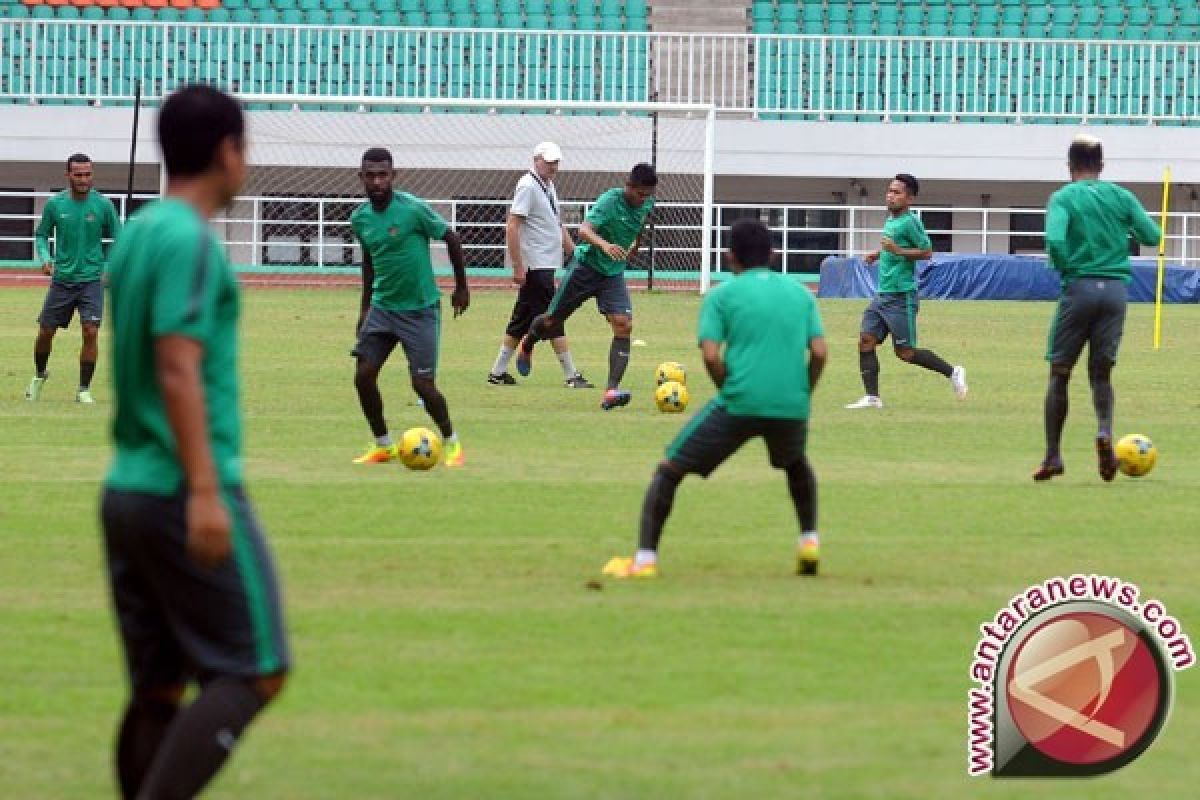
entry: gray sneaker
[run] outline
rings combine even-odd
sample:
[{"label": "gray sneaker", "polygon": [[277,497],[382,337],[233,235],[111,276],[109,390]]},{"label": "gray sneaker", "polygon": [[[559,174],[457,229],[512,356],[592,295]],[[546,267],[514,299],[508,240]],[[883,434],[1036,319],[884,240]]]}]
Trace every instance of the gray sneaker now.
[{"label": "gray sneaker", "polygon": [[48,378],[48,374],[41,376],[36,376],[32,379],[25,392],[25,398],[29,401],[36,401],[40,396],[40,394]]},{"label": "gray sneaker", "polygon": [[577,372],[574,376],[564,381],[565,388],[588,389],[595,388],[591,382],[589,382],[581,373]]}]

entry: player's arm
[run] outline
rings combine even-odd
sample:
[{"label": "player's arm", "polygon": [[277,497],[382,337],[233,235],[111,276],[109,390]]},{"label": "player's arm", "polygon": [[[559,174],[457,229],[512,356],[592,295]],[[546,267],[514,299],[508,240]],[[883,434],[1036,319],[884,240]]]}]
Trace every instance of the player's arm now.
[{"label": "player's arm", "polygon": [[470,303],[470,297],[465,268],[465,259],[460,236],[454,230],[447,228],[442,238],[445,243],[454,274],[455,286],[451,296],[451,303],[455,316],[460,315],[466,311]]},{"label": "player's arm", "polygon": [[723,357],[720,343],[710,339],[702,339],[700,343],[702,358],[706,369],[715,386],[719,389],[723,386],[727,374],[726,367]]},{"label": "player's arm", "polygon": [[922,225],[914,219],[910,217],[909,229],[905,232],[912,241],[914,246],[904,247],[888,237],[884,236],[881,241],[881,248],[893,254],[911,261],[926,260],[932,257],[932,243]]},{"label": "player's arm", "polygon": [[1052,267],[1059,270],[1063,269],[1067,263],[1066,239],[1069,226],[1069,214],[1063,204],[1057,198],[1052,197],[1046,211],[1045,220],[1045,244],[1046,252]]},{"label": "player's arm", "polygon": [[562,234],[562,244],[565,257],[565,261],[569,262],[574,256],[575,243],[565,224],[561,226]]},{"label": "player's arm", "polygon": [[864,254],[863,259],[867,265],[873,264],[877,261],[880,255],[881,250],[875,250]]},{"label": "player's arm", "polygon": [[49,249],[49,237],[54,232],[55,222],[52,210],[53,201],[46,204],[35,232],[35,245],[36,255],[44,274],[53,275],[53,261]]},{"label": "player's arm", "polygon": [[809,340],[808,348],[809,352],[808,368],[809,390],[814,390],[825,367],[828,353],[826,341],[824,336],[815,336]]},{"label": "player's arm", "polygon": [[628,254],[626,250],[618,245],[609,242],[598,234],[591,222],[585,219],[579,230],[580,238],[589,244],[596,247],[602,251],[610,258],[616,261],[624,261],[628,259]]},{"label": "player's arm", "polygon": [[506,230],[506,242],[508,251],[513,267],[513,282],[519,286],[524,284],[528,267],[523,262],[520,244],[520,226],[524,220],[523,216],[511,212],[507,217]]},{"label": "player's arm", "polygon": [[1144,209],[1133,193],[1128,194],[1131,207],[1131,227],[1135,237],[1139,243],[1145,246],[1159,245],[1163,234],[1159,227]]},{"label": "player's arm", "polygon": [[373,263],[368,248],[360,239],[363,255],[361,270],[362,274],[362,283],[360,305],[360,312],[358,316],[355,329],[356,335],[360,332],[370,307],[374,277]]},{"label": "player's arm", "polygon": [[639,250],[643,236],[645,232],[645,226],[639,232],[629,249],[626,258],[627,262],[632,262]]},{"label": "player's arm", "polygon": [[186,336],[172,334],[159,337],[155,342],[156,371],[168,421],[174,437],[188,492],[186,511],[188,552],[193,559],[204,565],[215,566],[226,559],[230,552],[230,518],[221,498],[220,489],[208,436],[207,414],[200,366],[204,351],[201,342]]}]

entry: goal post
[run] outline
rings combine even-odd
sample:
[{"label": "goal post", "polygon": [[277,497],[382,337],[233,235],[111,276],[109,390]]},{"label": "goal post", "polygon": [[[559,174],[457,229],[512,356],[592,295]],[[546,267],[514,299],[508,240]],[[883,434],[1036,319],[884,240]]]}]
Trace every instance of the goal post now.
[{"label": "goal post", "polygon": [[[510,273],[504,241],[504,225],[516,180],[531,168],[534,145],[549,139],[559,145],[565,154],[555,183],[564,223],[574,235],[593,202],[604,190],[622,185],[635,163],[652,161],[655,117],[658,127],[657,156],[659,179],[653,223],[627,273],[633,286],[645,285],[653,252],[654,288],[703,291],[710,285],[714,254],[713,166],[716,110],[713,105],[673,103],[573,102],[425,98],[335,97],[241,94],[239,98],[249,110],[249,175],[243,194],[217,223],[239,268],[256,271],[323,272],[356,269],[361,257],[348,225],[349,214],[365,200],[356,174],[362,153],[371,146],[390,149],[397,169],[396,188],[426,199],[463,237],[470,278],[480,284],[493,279],[507,284]],[[434,245],[435,269],[442,275],[449,271],[443,247]]]}]

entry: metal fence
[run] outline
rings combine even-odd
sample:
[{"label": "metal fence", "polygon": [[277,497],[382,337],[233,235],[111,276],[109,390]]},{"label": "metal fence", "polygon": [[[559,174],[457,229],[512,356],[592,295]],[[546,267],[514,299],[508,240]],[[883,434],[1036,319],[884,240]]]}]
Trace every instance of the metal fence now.
[{"label": "metal fence", "polygon": [[[320,272],[357,269],[361,254],[347,222],[349,211],[363,201],[355,197],[242,197],[213,224],[240,268],[248,270]],[[813,273],[829,255],[859,255],[877,248],[887,210],[881,206],[749,204],[719,204],[714,207],[714,255],[725,244],[730,226],[738,219],[750,217],[762,220],[772,232],[780,270],[789,273]],[[924,207],[919,209],[938,252],[1040,255],[1042,251],[1043,208]],[[445,199],[429,201],[463,235],[471,267],[504,274],[504,232],[503,215],[479,222],[462,209],[477,211],[483,203],[507,209],[508,199],[490,201]],[[700,204],[660,204],[694,212],[690,214],[671,213],[671,218],[696,220],[694,224],[657,225],[654,233],[659,263],[672,266],[660,272],[668,280],[676,270],[681,278],[692,280],[700,262],[702,208]],[[41,204],[51,193],[0,192],[0,202],[10,208],[24,203],[25,211],[0,213],[1,264],[17,265],[33,263],[33,234]],[[1172,264],[1200,267],[1200,212],[1172,212],[1168,217],[1167,252]],[[581,220],[588,204],[563,201],[564,218]],[[636,267],[645,268],[650,257],[645,246]],[[134,207],[154,197],[136,194]],[[124,212],[124,196],[114,194],[112,198]],[[722,270],[721,259],[713,258],[714,269]]]},{"label": "metal fence", "polygon": [[205,80],[244,94],[316,95],[336,109],[338,97],[435,97],[567,102],[679,102],[715,104],[723,112],[785,118],[916,121],[1071,122],[1190,125],[1200,116],[1200,43],[1128,41],[540,31],[215,23],[0,19],[0,101],[128,104],[139,81],[151,99],[186,81]]}]

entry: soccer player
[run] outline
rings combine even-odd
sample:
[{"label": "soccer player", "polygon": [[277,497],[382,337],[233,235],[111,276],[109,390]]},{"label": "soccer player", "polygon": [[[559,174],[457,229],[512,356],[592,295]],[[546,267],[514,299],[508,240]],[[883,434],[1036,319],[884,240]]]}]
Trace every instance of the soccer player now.
[{"label": "soccer player", "polygon": [[584,242],[576,246],[567,275],[555,294],[546,312],[536,318],[519,346],[516,359],[518,372],[524,376],[531,372],[533,347],[539,340],[562,335],[564,322],[589,299],[595,298],[600,312],[605,315],[613,331],[610,349],[607,387],[600,405],[605,410],[627,405],[632,395],[618,387],[629,363],[632,328],[632,305],[624,277],[627,264],[636,255],[645,221],[653,208],[657,177],[653,165],[642,163],[633,167],[624,187],[615,187],[603,193],[588,212],[578,234]]},{"label": "soccer player", "polygon": [[[195,85],[182,88],[163,102],[157,123],[167,181],[166,197],[143,208],[130,221],[114,249],[109,277],[113,324],[112,364],[117,402],[113,430],[115,456],[107,476],[101,508],[110,586],[133,693],[118,731],[115,760],[123,798],[191,798],[198,794],[226,761],[246,727],[283,686],[290,663],[278,587],[266,541],[243,489],[237,343],[240,290],[223,248],[209,232],[208,218],[231,202],[245,179],[244,119],[236,100],[210,87]],[[200,685],[190,704],[180,705],[188,681]]]},{"label": "soccer player", "polygon": [[435,384],[440,336],[441,297],[434,276],[430,252],[430,240],[444,240],[456,281],[450,301],[456,317],[467,310],[470,301],[460,236],[426,202],[410,194],[394,190],[395,171],[389,150],[373,147],[364,153],[359,174],[368,200],[351,214],[350,224],[363,249],[361,305],[356,327],[358,339],[352,353],[357,359],[355,384],[363,412],[376,440],[354,463],[386,463],[400,456],[386,424],[378,380],[380,370],[398,343],[403,347],[409,366],[411,385],[439,429],[445,442],[445,464],[457,468],[465,463],[464,451],[452,425],[446,400]]},{"label": "soccer player", "polygon": [[931,350],[919,348],[916,321],[919,305],[914,269],[916,261],[932,257],[932,244],[920,219],[910,208],[919,191],[919,182],[910,174],[898,174],[889,184],[885,195],[889,216],[884,226],[880,249],[864,256],[868,264],[878,262],[878,292],[863,314],[858,345],[860,371],[866,395],[845,407],[851,409],[884,407],[879,391],[879,361],[875,349],[891,334],[895,355],[903,361],[934,371],[949,379],[958,399],[965,399],[968,391],[965,369],[961,366],[952,366]]},{"label": "soccer player", "polygon": [[[26,390],[26,400],[38,400],[48,376],[47,366],[57,328],[67,329],[76,310],[79,315],[83,338],[79,362],[79,381],[75,401],[85,404],[95,403],[90,390],[98,356],[98,335],[103,316],[104,292],[102,277],[105,268],[104,237],[115,238],[120,226],[115,208],[110,200],[94,190],[93,164],[87,155],[76,153],[68,158],[65,169],[70,188],[48,199],[35,233],[36,252],[44,273],[52,278],[38,321],[39,328],[34,347],[35,374]],[[49,252],[49,236],[55,235],[56,251],[53,260]]]},{"label": "soccer player", "polygon": [[728,261],[735,277],[711,291],[703,301],[697,334],[706,370],[719,390],[718,395],[687,423],[668,448],[647,489],[641,515],[639,547],[634,558],[613,558],[603,570],[614,577],[656,577],[658,544],[678,486],[687,473],[708,476],[752,437],[764,438],[772,466],[784,471],[801,530],[797,550],[797,572],[816,575],[819,559],[819,543],[816,527],[816,480],[805,453],[810,396],[826,363],[827,349],[816,300],[804,286],[767,268],[771,254],[770,233],[760,221],[744,219],[733,223]]},{"label": "soccer player", "polygon": [[1047,209],[1045,227],[1046,249],[1052,268],[1060,272],[1062,289],[1049,335],[1046,357],[1050,368],[1044,411],[1046,450],[1044,459],[1031,477],[1040,482],[1065,472],[1059,445],[1068,410],[1068,388],[1071,372],[1087,342],[1088,348],[1088,373],[1097,423],[1095,443],[1100,476],[1107,482],[1114,479],[1117,469],[1112,430],[1114,395],[1110,379],[1117,357],[1126,311],[1127,285],[1131,280],[1129,233],[1145,246],[1159,243],[1162,233],[1132,193],[1116,184],[1098,179],[1104,166],[1102,142],[1093,136],[1080,135],[1068,147],[1068,165],[1071,182],[1052,194]]},{"label": "soccer player", "polygon": [[[564,252],[569,261],[574,251],[574,242],[560,219],[558,199],[554,183],[562,158],[561,149],[552,142],[541,142],[534,150],[532,169],[518,181],[506,225],[506,244],[513,267],[513,281],[520,289],[497,357],[486,380],[492,385],[514,385],[516,381],[507,370],[509,362],[520,340],[528,331],[534,319],[546,311],[555,292],[554,272],[562,266]],[[550,333],[551,343],[563,369],[565,384],[567,388],[594,388],[574,367],[565,334],[560,331]]]}]

